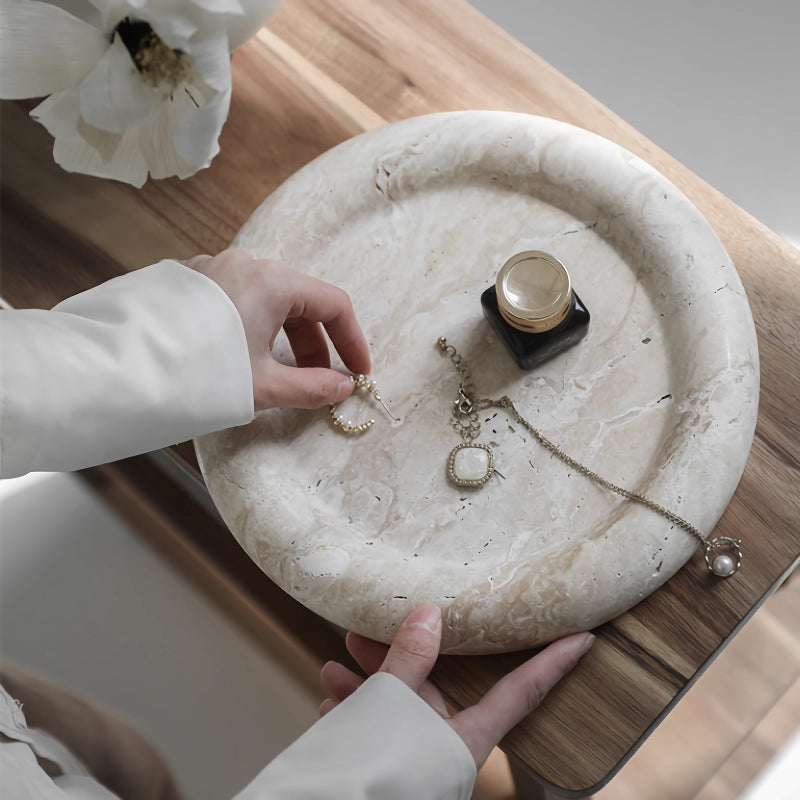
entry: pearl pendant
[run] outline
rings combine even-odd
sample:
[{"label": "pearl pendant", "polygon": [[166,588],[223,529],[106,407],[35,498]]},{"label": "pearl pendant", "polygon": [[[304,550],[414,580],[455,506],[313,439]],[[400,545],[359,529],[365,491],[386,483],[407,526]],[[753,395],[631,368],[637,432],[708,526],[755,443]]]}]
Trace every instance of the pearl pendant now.
[{"label": "pearl pendant", "polygon": [[741,549],[741,541],[730,537],[722,536],[706,541],[705,546],[704,559],[709,570],[715,575],[722,578],[730,577],[740,568],[743,556]]},{"label": "pearl pendant", "polygon": [[733,559],[727,555],[719,555],[712,561],[712,572],[716,575],[722,577],[727,577],[733,574],[736,569]]}]

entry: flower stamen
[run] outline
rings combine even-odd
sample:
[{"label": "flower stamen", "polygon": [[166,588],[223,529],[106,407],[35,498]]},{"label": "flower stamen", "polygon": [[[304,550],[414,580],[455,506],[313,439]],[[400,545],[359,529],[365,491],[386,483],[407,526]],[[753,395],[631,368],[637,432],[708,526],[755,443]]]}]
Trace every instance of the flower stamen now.
[{"label": "flower stamen", "polygon": [[125,19],[118,24],[114,33],[119,35],[143,80],[155,89],[167,87],[174,88],[189,78],[190,68],[186,54],[179,50],[173,50],[163,43],[153,30],[148,22]]}]

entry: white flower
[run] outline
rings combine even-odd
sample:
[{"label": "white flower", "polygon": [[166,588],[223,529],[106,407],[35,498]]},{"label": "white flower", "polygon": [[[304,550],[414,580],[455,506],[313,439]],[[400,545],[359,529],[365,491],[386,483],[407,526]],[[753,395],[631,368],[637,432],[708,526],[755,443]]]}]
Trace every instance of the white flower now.
[{"label": "white flower", "polygon": [[[50,95],[30,113],[32,117],[42,123],[55,138],[53,156],[65,170],[118,179],[141,187],[147,178],[187,177],[208,166],[219,149],[218,138],[228,113],[231,91],[230,50],[258,29],[279,0],[88,0],[62,0],[56,5],[35,0],[0,0],[0,97],[10,99]],[[78,10],[78,17],[64,9]]]}]

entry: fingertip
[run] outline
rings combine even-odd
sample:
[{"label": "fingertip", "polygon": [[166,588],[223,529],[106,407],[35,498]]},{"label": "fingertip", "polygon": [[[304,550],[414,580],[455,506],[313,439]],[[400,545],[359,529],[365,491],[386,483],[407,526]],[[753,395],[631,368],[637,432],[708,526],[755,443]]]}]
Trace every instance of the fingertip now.
[{"label": "fingertip", "polygon": [[318,710],[319,717],[322,718],[323,717],[339,704],[334,700],[328,698],[321,703]]},{"label": "fingertip", "polygon": [[404,624],[408,627],[413,627],[422,628],[433,633],[438,633],[441,629],[442,623],[441,610],[437,605],[430,603],[416,608],[406,619]]},{"label": "fingertip", "polygon": [[337,403],[342,402],[350,396],[355,388],[355,384],[352,378],[345,377],[338,384],[336,392],[336,399],[332,402]]},{"label": "fingertip", "polygon": [[335,668],[337,662],[330,660],[323,664],[320,670],[320,675],[324,682],[325,676],[329,674],[331,670]]},{"label": "fingertip", "polygon": [[368,348],[365,340],[364,339],[362,352],[355,357],[350,359],[351,363],[347,365],[355,374],[360,374],[369,375],[372,370],[372,363]]},{"label": "fingertip", "polygon": [[372,371],[372,365],[370,357],[366,351],[362,354],[355,356],[351,355],[347,356],[337,346],[337,350],[346,368],[354,375],[370,375]]},{"label": "fingertip", "polygon": [[284,408],[318,409],[346,398],[352,391],[352,383],[349,378],[334,370],[320,367],[300,367],[281,364],[269,358],[265,358],[253,367],[254,381],[254,397],[257,410],[279,407]]},{"label": "fingertip", "polygon": [[561,640],[562,645],[566,648],[572,663],[570,668],[576,664],[591,648],[597,638],[590,632],[584,632],[571,635]]},{"label": "fingertip", "polygon": [[427,604],[417,608],[409,614],[399,628],[385,658],[380,670],[394,675],[399,678],[415,691],[423,684],[438,658],[441,640],[442,621],[440,608],[433,604]]},{"label": "fingertip", "polygon": [[577,647],[578,651],[578,659],[584,655],[591,649],[593,645],[596,640],[596,636],[590,632],[586,632],[583,637],[582,643]]},{"label": "fingertip", "polygon": [[354,323],[350,330],[349,338],[339,333],[338,340],[334,344],[344,363],[354,374],[370,374],[372,369],[370,350],[365,334],[354,319]]}]

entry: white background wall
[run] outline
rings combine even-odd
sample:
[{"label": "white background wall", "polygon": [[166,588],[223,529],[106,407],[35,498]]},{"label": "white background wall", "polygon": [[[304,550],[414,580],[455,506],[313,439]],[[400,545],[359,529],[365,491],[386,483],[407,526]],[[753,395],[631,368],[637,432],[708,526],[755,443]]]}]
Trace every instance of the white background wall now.
[{"label": "white background wall", "polygon": [[692,170],[777,233],[800,247],[800,6],[796,0],[524,0],[473,0],[472,4]]}]

